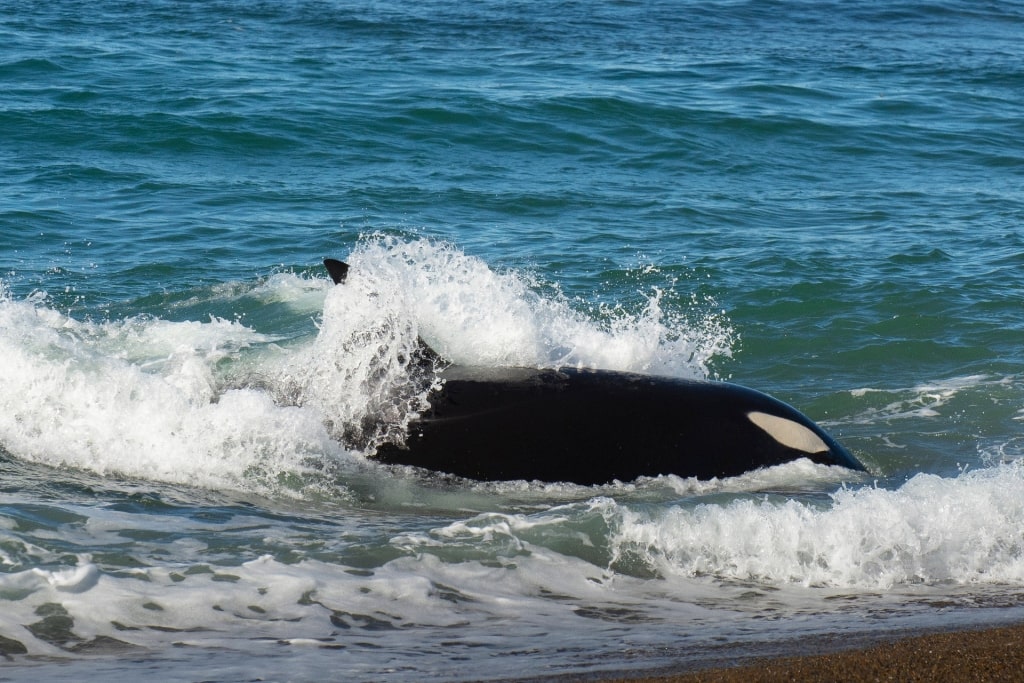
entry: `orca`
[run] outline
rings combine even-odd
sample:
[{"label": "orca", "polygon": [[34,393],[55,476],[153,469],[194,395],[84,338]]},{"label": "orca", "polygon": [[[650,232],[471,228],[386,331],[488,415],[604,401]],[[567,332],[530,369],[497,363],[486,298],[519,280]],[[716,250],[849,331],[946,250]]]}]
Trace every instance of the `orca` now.
[{"label": "orca", "polygon": [[[819,464],[840,466],[855,471],[867,471],[858,460],[814,422],[789,405],[757,390],[726,382],[690,380],[608,370],[571,368],[477,367],[450,365],[440,370],[440,381],[428,395],[429,408],[411,422],[404,443],[384,443],[369,457],[381,463],[416,467],[479,481],[520,480],[598,485],[666,475],[702,479],[724,478],[804,458]],[[345,282],[348,264],[327,258],[323,261],[335,285]],[[423,365],[435,368],[438,355],[420,340]]]}]

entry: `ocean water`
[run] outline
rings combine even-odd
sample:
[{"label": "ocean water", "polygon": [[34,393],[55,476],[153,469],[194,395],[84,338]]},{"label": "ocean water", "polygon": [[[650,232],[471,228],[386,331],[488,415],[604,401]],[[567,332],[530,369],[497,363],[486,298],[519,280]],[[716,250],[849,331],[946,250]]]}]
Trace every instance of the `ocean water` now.
[{"label": "ocean water", "polygon": [[[839,0],[532,2],[157,1],[94,3],[61,0],[4,5],[0,18],[0,678],[14,680],[340,680],[449,681],[530,678],[729,663],[826,641],[835,645],[911,630],[1024,620],[1024,3]],[[401,434],[417,402],[390,399],[408,378],[401,358],[418,334],[451,361],[481,365],[580,366],[737,382],[778,396],[819,422],[869,467],[866,475],[801,462],[711,483],[667,476],[595,487],[535,482],[477,483],[372,463],[362,445]],[[319,263],[327,255],[352,263],[351,285],[334,288]]]}]

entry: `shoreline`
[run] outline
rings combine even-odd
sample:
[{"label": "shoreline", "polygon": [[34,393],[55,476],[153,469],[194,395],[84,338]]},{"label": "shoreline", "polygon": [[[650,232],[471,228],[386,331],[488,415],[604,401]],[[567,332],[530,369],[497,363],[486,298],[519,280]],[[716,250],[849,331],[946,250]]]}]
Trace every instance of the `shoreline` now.
[{"label": "shoreline", "polygon": [[560,680],[597,681],[604,683],[772,683],[799,681],[919,681],[1020,681],[1024,675],[1024,622],[1011,625],[901,634],[896,632],[860,645],[834,648],[820,643],[818,652],[752,658],[734,666],[712,662],[710,668],[689,668],[674,673],[664,669],[651,672],[637,672],[635,676],[619,672],[609,676],[568,677]]}]

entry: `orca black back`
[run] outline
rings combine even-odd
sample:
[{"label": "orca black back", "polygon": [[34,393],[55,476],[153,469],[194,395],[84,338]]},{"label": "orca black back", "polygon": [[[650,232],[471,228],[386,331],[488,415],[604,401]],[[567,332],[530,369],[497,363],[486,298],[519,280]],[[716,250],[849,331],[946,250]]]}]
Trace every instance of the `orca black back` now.
[{"label": "orca black back", "polygon": [[415,466],[478,480],[535,480],[593,485],[666,474],[703,479],[728,477],[802,458],[819,463],[863,471],[863,465],[811,420],[783,402],[755,390],[723,382],[692,381],[602,370],[503,368],[451,368],[443,373],[444,386],[430,395],[431,408],[411,424],[405,445],[384,444],[374,457],[381,462]]}]

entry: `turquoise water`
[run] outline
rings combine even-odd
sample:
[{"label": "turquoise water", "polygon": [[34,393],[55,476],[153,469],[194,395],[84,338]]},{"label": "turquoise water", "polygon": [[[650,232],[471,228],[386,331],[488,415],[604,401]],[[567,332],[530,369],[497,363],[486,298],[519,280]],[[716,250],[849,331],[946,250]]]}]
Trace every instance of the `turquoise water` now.
[{"label": "turquoise water", "polygon": [[[479,680],[737,661],[798,639],[1024,618],[1018,599],[1024,580],[1024,235],[1024,5],[1016,2],[855,2],[377,3],[225,2],[21,3],[0,17],[0,463],[0,644],[6,677],[131,680],[145,669],[165,680],[323,680]],[[774,394],[820,422],[870,468],[867,476],[800,463],[716,483],[666,477],[594,488],[535,483],[476,484],[375,466],[341,437],[352,424],[401,431],[411,406],[383,404],[364,382],[365,360],[329,330],[365,330],[387,349],[418,334],[455,362],[497,365],[577,365],[733,381]],[[333,289],[319,263],[327,255],[351,261],[361,287]],[[384,384],[400,386],[404,370],[392,362]]]}]

